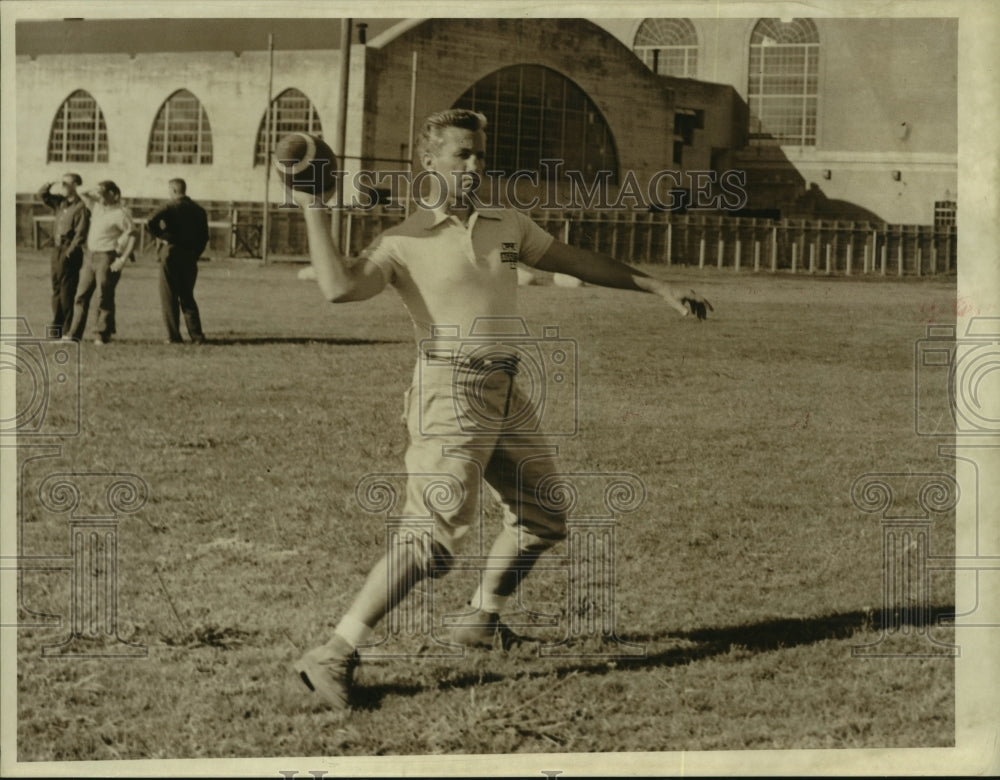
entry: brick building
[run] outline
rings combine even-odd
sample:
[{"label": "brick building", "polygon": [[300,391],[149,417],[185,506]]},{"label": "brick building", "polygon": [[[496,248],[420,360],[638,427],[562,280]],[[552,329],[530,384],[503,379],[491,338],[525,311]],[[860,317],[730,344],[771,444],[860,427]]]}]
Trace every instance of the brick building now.
[{"label": "brick building", "polygon": [[[351,49],[344,167],[388,170],[409,158],[410,95],[416,54],[415,115],[456,104],[475,107],[491,117],[491,168],[541,170],[539,160],[558,157],[587,176],[609,169],[612,192],[632,173],[642,185],[659,171],[746,171],[750,209],[780,210],[782,214],[930,224],[937,204],[957,196],[957,21],[944,19],[597,19],[368,20],[364,43],[356,32]],[[338,97],[338,20],[153,20],[18,22],[16,36],[17,192],[27,194],[71,168],[88,182],[114,177],[128,197],[161,198],[168,178],[182,175],[198,200],[261,201],[264,196],[268,67],[265,30],[275,31],[273,137],[297,128],[333,136]]]}]

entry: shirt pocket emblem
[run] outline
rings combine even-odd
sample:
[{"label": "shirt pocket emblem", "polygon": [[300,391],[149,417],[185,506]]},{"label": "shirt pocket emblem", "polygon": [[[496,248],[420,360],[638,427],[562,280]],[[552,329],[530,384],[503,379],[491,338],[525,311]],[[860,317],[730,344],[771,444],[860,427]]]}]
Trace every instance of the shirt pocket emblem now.
[{"label": "shirt pocket emblem", "polygon": [[519,255],[516,242],[502,242],[501,245],[500,257],[502,262],[507,264],[512,268],[516,266],[519,261]]}]

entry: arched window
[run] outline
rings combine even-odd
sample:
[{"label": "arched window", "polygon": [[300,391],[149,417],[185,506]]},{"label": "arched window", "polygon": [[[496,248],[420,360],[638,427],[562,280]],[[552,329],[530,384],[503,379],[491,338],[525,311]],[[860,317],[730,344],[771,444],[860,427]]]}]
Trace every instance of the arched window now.
[{"label": "arched window", "polygon": [[507,175],[517,170],[539,171],[540,180],[547,180],[554,166],[541,167],[541,159],[564,160],[562,171],[579,170],[589,179],[599,170],[611,170],[610,183],[617,183],[618,171],[617,156],[611,132],[596,105],[577,85],[554,70],[537,65],[515,65],[498,70],[476,83],[459,98],[454,107],[480,111],[488,117],[486,170],[503,170]]},{"label": "arched window", "polygon": [[108,162],[107,132],[104,116],[93,96],[85,90],[76,90],[66,98],[58,110],[52,124],[49,136],[47,158],[47,162]]},{"label": "arched window", "polygon": [[290,88],[285,90],[272,100],[272,113],[265,112],[260,123],[257,136],[254,166],[266,164],[267,148],[266,144],[267,138],[266,131],[269,118],[271,122],[270,149],[273,150],[278,139],[291,132],[304,132],[322,138],[322,127],[317,111],[307,96],[296,88]]},{"label": "arched window", "polygon": [[655,74],[694,78],[697,71],[697,53],[698,45],[697,32],[689,19],[677,18],[652,18],[644,20],[636,34],[633,50]]},{"label": "arched window", "polygon": [[170,95],[160,108],[154,121],[149,140],[146,164],[212,164],[212,146],[211,129],[207,115],[199,100],[189,90],[181,89]]},{"label": "arched window", "polygon": [[819,38],[815,24],[810,19],[793,19],[788,23],[775,19],[761,19],[751,33],[748,96],[750,112],[750,142],[761,144],[772,143],[784,145],[813,146],[817,141],[817,121]]}]

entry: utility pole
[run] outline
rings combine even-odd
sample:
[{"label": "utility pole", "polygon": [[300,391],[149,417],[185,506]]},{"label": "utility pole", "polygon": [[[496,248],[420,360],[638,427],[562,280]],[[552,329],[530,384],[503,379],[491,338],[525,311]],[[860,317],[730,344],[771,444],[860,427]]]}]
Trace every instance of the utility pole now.
[{"label": "utility pole", "polygon": [[[348,100],[349,77],[352,19],[342,17],[340,36],[339,81],[339,96],[333,143],[333,150],[337,163],[343,172],[344,162]],[[336,188],[332,224],[332,235],[334,246],[345,254],[349,254],[349,247],[343,247],[343,207],[344,203],[343,188],[345,178],[341,177]]]},{"label": "utility pole", "polygon": [[268,51],[269,67],[266,122],[265,133],[265,164],[264,168],[265,180],[261,241],[262,260],[264,264],[268,264],[269,230],[269,213],[270,205],[269,198],[272,162],[273,108],[272,102],[273,82],[273,33],[268,33]]}]

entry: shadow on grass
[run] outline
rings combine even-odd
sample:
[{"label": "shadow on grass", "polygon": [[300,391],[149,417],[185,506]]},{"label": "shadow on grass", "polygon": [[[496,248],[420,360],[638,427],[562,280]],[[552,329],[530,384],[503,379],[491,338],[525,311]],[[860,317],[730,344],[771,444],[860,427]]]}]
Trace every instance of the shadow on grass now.
[{"label": "shadow on grass", "polygon": [[[914,610],[892,612],[880,609],[851,611],[811,618],[775,619],[741,625],[680,631],[669,631],[621,636],[622,640],[633,643],[682,642],[682,646],[670,647],[638,657],[597,657],[601,649],[598,645],[581,646],[579,656],[549,657],[558,665],[510,673],[477,671],[452,675],[434,685],[381,683],[357,688],[351,693],[355,707],[368,710],[377,709],[385,695],[411,696],[433,689],[467,688],[512,679],[577,674],[604,675],[610,672],[679,666],[727,653],[738,647],[752,653],[762,653],[829,640],[846,639],[860,632],[879,631],[885,626],[911,626],[917,628],[935,628],[954,615],[954,606],[937,606],[929,609],[924,617]],[[536,658],[526,657],[525,662],[529,664]]]},{"label": "shadow on grass", "polygon": [[648,634],[629,635],[624,639],[639,643],[668,639],[679,639],[708,644],[722,643],[729,647],[743,647],[750,651],[763,652],[832,639],[846,638],[861,630],[879,630],[882,626],[903,625],[924,628],[937,627],[944,618],[954,615],[954,606],[935,606],[927,609],[926,615],[921,615],[918,610],[887,610],[881,609],[857,610],[810,618],[773,619],[739,626],[696,629],[684,632],[670,631]]},{"label": "shadow on grass", "polygon": [[396,339],[365,339],[345,337],[278,336],[226,336],[224,337],[209,337],[203,346],[246,346],[279,344],[283,345],[324,344],[351,346],[356,345],[369,345],[400,344],[404,341]]},{"label": "shadow on grass", "polygon": [[[355,686],[350,689],[350,705],[353,709],[365,711],[372,711],[380,709],[382,700],[388,695],[397,696],[414,696],[426,692],[430,687],[415,683],[393,683],[377,683],[369,685]],[[498,675],[496,680],[487,680],[483,682],[498,682],[502,677]]]},{"label": "shadow on grass", "polygon": [[[161,346],[165,349],[203,349],[207,347],[224,346],[292,345],[326,344],[331,345],[354,346],[379,345],[395,345],[409,342],[399,339],[367,339],[347,337],[313,336],[286,336],[274,335],[248,336],[233,335],[215,337],[209,336],[202,344],[195,344],[190,341],[171,343],[161,340],[139,339],[121,339],[111,342],[115,346]],[[85,345],[89,347],[89,339]]]},{"label": "shadow on grass", "polygon": [[[111,342],[112,348],[161,346],[165,349],[174,350],[193,350],[219,346],[297,345],[321,344],[351,346],[391,345],[411,343],[401,339],[367,339],[347,337],[313,336],[284,336],[276,335],[248,336],[232,335],[215,337],[209,336],[202,344],[195,344],[188,340],[182,342],[170,343],[163,340],[141,339],[116,339]],[[91,339],[84,339],[84,346],[89,349]]]}]

